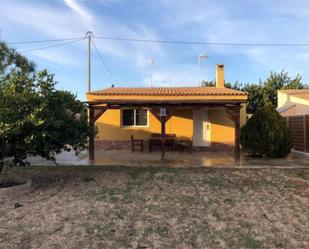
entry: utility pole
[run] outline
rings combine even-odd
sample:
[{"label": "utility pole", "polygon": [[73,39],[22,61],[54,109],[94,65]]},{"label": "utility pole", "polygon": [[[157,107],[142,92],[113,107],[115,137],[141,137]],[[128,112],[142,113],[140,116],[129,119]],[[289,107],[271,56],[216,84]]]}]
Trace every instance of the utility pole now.
[{"label": "utility pole", "polygon": [[201,85],[200,76],[200,71],[201,63],[202,61],[207,59],[208,58],[206,54],[203,53],[199,55],[198,58],[198,83],[199,87]]},{"label": "utility pole", "polygon": [[86,38],[88,38],[88,92],[92,91],[91,90],[91,38],[93,35],[94,34],[90,31],[89,30],[86,34]]}]

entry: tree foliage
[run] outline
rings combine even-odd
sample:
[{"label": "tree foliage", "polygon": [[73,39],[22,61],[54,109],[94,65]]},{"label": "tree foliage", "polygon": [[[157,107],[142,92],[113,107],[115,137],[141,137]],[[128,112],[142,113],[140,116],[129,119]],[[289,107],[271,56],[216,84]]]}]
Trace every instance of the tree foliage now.
[{"label": "tree foliage", "polygon": [[[224,84],[226,88],[229,88],[237,90],[241,90],[243,86],[239,81],[237,81],[233,83],[229,82],[225,82],[225,84]],[[202,86],[207,87],[214,87],[216,84],[216,82],[214,81],[202,81]]]},{"label": "tree foliage", "polygon": [[278,113],[272,105],[267,105],[267,106],[260,108],[247,122],[241,129],[240,141],[245,151],[251,155],[257,156],[280,157],[285,157],[290,151],[292,147],[292,140],[290,132],[287,126],[286,120]]},{"label": "tree foliage", "polygon": [[86,145],[88,135],[92,132],[87,123],[87,114],[84,106],[75,96],[68,92],[56,90],[53,75],[44,70],[31,79],[24,76],[16,76],[0,85],[0,144],[2,149],[0,153],[0,162],[7,158],[12,158],[13,164],[24,164],[27,156],[33,156],[38,155],[48,159],[54,160],[54,155],[64,150],[70,151],[72,149],[78,152],[84,149]]},{"label": "tree foliage", "polygon": [[301,82],[301,77],[302,76],[298,75],[294,78],[291,78],[288,73],[283,70],[279,73],[271,72],[269,77],[266,80],[263,85],[264,86],[263,93],[264,100],[265,104],[270,104],[275,107],[277,107],[277,90],[286,89],[302,89],[305,87]]},{"label": "tree foliage", "polygon": [[0,88],[0,171],[5,161],[14,165],[22,165],[27,163],[26,160],[27,156],[34,156],[38,155],[51,160],[55,160],[55,155],[63,150],[68,151],[73,150],[77,153],[84,149],[87,143],[87,138],[94,130],[90,128],[87,122],[87,112],[82,102],[78,101],[74,95],[69,92],[56,90],[55,87],[54,75],[45,70],[30,76],[26,73],[11,73],[7,79],[1,81]]},{"label": "tree foliage", "polygon": [[15,49],[9,48],[4,42],[0,42],[0,83],[16,75],[22,76],[23,75],[29,77],[33,77],[35,72],[35,64],[27,59],[27,58],[18,53]]},{"label": "tree foliage", "polygon": [[265,105],[264,98],[264,88],[262,84],[246,84],[240,89],[243,91],[248,93],[248,97],[247,104],[246,109],[247,107],[247,113],[251,113],[252,114],[254,113]]},{"label": "tree foliage", "polygon": [[[282,70],[280,73],[271,72],[268,78],[262,83],[261,79],[259,83],[241,83],[237,81],[233,83],[227,82],[225,83],[225,87],[246,92],[248,93],[247,110],[248,113],[254,113],[261,108],[267,105],[272,105],[275,109],[277,106],[277,90],[286,89],[301,89],[308,88],[308,85],[303,84],[301,81],[301,76],[297,75],[294,79],[286,71]],[[215,86],[215,81],[203,81],[202,84],[204,86]]]}]

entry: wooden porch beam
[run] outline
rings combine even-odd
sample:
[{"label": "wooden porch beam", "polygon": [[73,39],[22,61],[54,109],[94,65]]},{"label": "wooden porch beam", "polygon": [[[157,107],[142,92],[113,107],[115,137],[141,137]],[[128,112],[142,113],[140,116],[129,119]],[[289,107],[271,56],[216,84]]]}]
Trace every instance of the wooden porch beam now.
[{"label": "wooden porch beam", "polygon": [[158,109],[149,109],[150,112],[160,121],[161,127],[161,160],[164,160],[165,156],[165,147],[166,129],[166,123],[170,118],[172,115],[171,111],[167,116],[160,116],[160,110]]},{"label": "wooden porch beam", "polygon": [[236,122],[237,118],[236,113],[237,110],[240,110],[241,106],[239,105],[237,106],[227,106],[225,107],[225,111],[230,119],[234,122]]},{"label": "wooden porch beam", "polygon": [[106,109],[94,109],[94,122],[98,120],[106,111],[108,109],[104,108]]},{"label": "wooden porch beam", "polygon": [[[154,109],[152,108],[148,110],[155,116],[157,120],[161,122],[161,118],[159,112],[161,111],[158,109]],[[173,115],[173,111],[169,109],[166,117],[165,118],[165,122],[167,122]]]},{"label": "wooden porch beam", "polygon": [[161,124],[161,160],[164,160],[165,156],[165,141],[166,129],[165,131],[166,118],[165,116],[161,116],[160,118]]},{"label": "wooden porch beam", "polygon": [[235,109],[235,140],[234,157],[235,162],[238,163],[240,162],[240,108],[236,108],[238,109]]},{"label": "wooden porch beam", "polygon": [[235,126],[235,136],[234,153],[234,159],[236,163],[239,163],[240,161],[240,110],[241,106],[236,106],[238,107],[227,107],[227,109],[225,110],[229,118],[234,122]]},{"label": "wooden porch beam", "polygon": [[235,103],[208,103],[210,102],[202,103],[137,103],[133,102],[121,103],[114,102],[116,103],[110,102],[112,103],[108,103],[100,104],[101,103],[93,104],[89,104],[89,106],[91,106],[95,109],[100,109],[98,110],[107,109],[112,109],[133,108],[139,108],[154,109],[156,110],[160,108],[165,108],[171,110],[195,109],[205,108],[210,109],[225,108],[223,109],[230,108],[232,109],[238,107],[242,104],[237,102]]},{"label": "wooden porch beam", "polygon": [[159,122],[161,119],[159,113],[160,112],[156,109],[149,109],[150,113],[154,115]]},{"label": "wooden porch beam", "polygon": [[[89,137],[89,160],[93,161],[94,159],[95,142],[94,139],[94,133],[92,132]],[[90,106],[89,107],[89,124],[93,131],[94,131],[95,114],[95,110]]]},{"label": "wooden porch beam", "polygon": [[207,105],[212,106],[229,106],[227,105],[233,106],[241,104],[246,103],[246,100],[229,100],[225,101],[211,100],[171,100],[172,101],[164,100],[124,100],[120,99],[122,100],[107,100],[88,102],[83,102],[86,103],[92,106],[110,106],[114,105],[119,106],[146,106],[153,107],[166,106],[164,107],[173,106],[199,106],[197,105],[203,106]]}]

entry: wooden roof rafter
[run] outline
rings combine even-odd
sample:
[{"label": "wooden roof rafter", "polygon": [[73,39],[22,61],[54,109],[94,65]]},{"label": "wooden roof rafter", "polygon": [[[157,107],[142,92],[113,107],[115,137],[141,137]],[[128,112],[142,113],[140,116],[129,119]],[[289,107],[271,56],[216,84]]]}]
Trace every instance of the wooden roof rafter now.
[{"label": "wooden roof rafter", "polygon": [[245,103],[244,101],[160,101],[162,102],[154,101],[122,101],[124,100],[116,101],[109,101],[103,100],[97,101],[91,101],[85,102],[88,106],[88,108],[99,109],[101,110],[106,109],[112,109],[135,108],[144,108],[148,109],[159,108],[185,109],[212,108],[221,108],[219,107],[229,108],[238,107]]}]

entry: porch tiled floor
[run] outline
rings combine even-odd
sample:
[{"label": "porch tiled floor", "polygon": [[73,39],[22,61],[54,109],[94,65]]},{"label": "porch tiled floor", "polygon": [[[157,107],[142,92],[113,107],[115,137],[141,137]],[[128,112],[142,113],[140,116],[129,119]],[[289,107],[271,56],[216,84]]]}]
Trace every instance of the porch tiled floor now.
[{"label": "porch tiled floor", "polygon": [[[181,167],[241,167],[301,167],[309,167],[309,156],[296,153],[292,153],[286,158],[279,159],[257,158],[246,157],[242,153],[241,157],[241,161],[238,165],[234,163],[233,153],[205,152],[194,152],[191,154],[187,152],[180,153],[178,152],[167,152],[165,161],[160,161],[160,152],[156,151],[151,153],[139,153],[137,152],[132,154],[130,151],[120,150],[97,150],[95,154],[95,161],[89,161],[87,151],[84,151],[81,155],[76,156],[72,153],[65,152],[57,156],[57,162],[61,165],[91,165],[114,166],[158,166]],[[36,157],[29,159],[30,163],[38,165],[53,164],[41,158]]]}]

